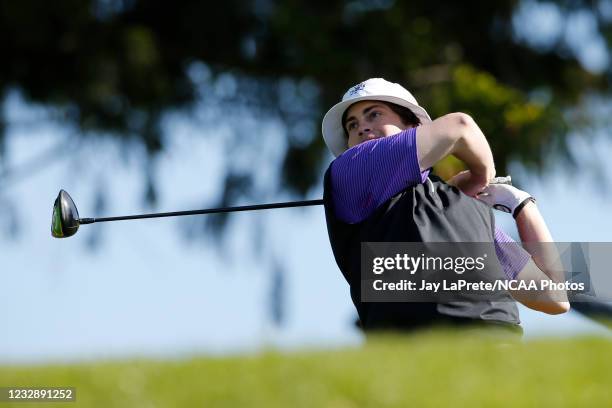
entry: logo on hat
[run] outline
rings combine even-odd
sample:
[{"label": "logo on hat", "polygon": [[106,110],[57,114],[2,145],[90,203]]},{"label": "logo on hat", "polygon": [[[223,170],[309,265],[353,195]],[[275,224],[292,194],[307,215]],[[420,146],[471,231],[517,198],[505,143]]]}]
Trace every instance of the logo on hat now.
[{"label": "logo on hat", "polygon": [[357,94],[359,91],[363,90],[366,86],[365,82],[361,82],[363,83],[360,83],[351,88],[348,93],[350,95],[348,96],[353,96]]}]

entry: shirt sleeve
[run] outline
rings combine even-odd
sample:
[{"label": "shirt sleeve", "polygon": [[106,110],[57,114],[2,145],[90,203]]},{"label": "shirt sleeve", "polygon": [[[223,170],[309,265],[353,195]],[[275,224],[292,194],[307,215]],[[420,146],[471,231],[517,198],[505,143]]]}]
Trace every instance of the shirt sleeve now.
[{"label": "shirt sleeve", "polygon": [[332,197],[336,215],[341,221],[352,224],[360,222],[372,214],[379,206],[404,189],[424,182],[429,174],[429,170],[421,172],[418,160],[416,142],[416,128],[409,128],[395,135],[372,140],[362,143],[347,150],[334,161],[331,166],[331,179]]},{"label": "shirt sleeve", "polygon": [[503,231],[495,227],[494,243],[497,256],[501,264],[505,274],[508,280],[514,280],[525,267],[532,256],[523,248],[521,244],[515,241]]}]

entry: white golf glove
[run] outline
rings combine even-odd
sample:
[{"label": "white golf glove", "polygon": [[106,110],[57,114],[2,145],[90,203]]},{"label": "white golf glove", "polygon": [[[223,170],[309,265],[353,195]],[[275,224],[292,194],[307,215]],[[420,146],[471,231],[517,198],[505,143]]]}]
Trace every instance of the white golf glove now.
[{"label": "white golf glove", "polygon": [[489,184],[482,192],[478,193],[477,198],[495,209],[512,214],[515,219],[524,206],[530,201],[535,202],[535,199],[528,193],[508,184]]}]

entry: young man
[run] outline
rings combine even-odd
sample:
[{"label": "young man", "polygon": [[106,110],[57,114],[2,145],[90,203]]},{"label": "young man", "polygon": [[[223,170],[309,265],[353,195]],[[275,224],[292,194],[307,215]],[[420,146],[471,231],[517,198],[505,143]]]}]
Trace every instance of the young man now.
[{"label": "young man", "polygon": [[[336,260],[351,289],[351,296],[359,314],[361,324],[366,329],[388,328],[401,329],[413,328],[434,323],[488,323],[520,330],[518,312],[509,294],[500,294],[496,302],[486,301],[423,303],[361,302],[360,255],[361,242],[494,242],[499,263],[507,279],[560,279],[549,270],[550,259],[541,250],[530,255],[518,245],[510,245],[513,240],[495,226],[491,207],[513,213],[522,242],[552,242],[552,238],[532,196],[509,185],[488,185],[495,174],[493,156],[485,136],[471,117],[462,113],[447,114],[433,121],[410,93],[399,85],[380,78],[373,78],[356,85],[347,91],[342,100],[328,111],[323,120],[322,129],[325,142],[336,157],[326,172],[324,198],[329,237]],[[520,292],[512,292],[513,297],[531,308],[552,314],[568,311],[569,303],[556,294],[533,300],[533,296]],[[445,182],[431,174],[431,167],[450,153],[463,161],[468,169]]]}]

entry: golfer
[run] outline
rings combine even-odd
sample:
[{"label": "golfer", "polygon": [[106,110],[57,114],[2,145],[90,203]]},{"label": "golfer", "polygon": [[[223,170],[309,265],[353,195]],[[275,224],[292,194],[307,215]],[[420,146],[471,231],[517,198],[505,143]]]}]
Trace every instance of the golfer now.
[{"label": "golfer", "polygon": [[[329,237],[337,264],[350,286],[351,296],[364,329],[411,329],[438,323],[462,324],[479,323],[504,327],[522,333],[517,307],[512,297],[529,307],[550,314],[564,313],[570,308],[567,299],[553,297],[535,300],[519,292],[501,294],[495,301],[479,301],[436,303],[392,302],[361,302],[360,255],[361,242],[494,242],[498,261],[497,266],[508,280],[553,278],[544,266],[548,263],[541,251],[530,254],[494,225],[493,208],[511,213],[516,221],[518,231],[522,242],[553,242],[552,237],[531,195],[510,185],[488,183],[495,175],[493,156],[487,140],[474,120],[465,113],[450,113],[432,121],[410,92],[398,84],[379,78],[371,78],[350,88],[339,102],[330,109],[323,118],[322,133],[326,144],[336,158],[329,167],[325,176],[324,201]],[[464,162],[468,169],[445,182],[432,173],[431,168],[448,155],[453,155]]]}]

